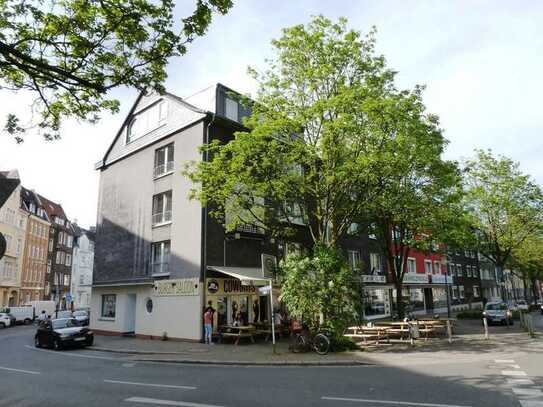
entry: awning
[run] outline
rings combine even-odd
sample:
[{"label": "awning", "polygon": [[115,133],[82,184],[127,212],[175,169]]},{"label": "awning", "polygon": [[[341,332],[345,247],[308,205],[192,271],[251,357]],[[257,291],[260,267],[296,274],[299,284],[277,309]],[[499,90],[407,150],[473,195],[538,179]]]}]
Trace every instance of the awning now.
[{"label": "awning", "polygon": [[262,277],[262,270],[259,268],[235,267],[215,266],[207,266],[207,270],[212,270],[232,277],[240,280],[243,285],[247,285],[262,286],[269,285],[269,280]]}]

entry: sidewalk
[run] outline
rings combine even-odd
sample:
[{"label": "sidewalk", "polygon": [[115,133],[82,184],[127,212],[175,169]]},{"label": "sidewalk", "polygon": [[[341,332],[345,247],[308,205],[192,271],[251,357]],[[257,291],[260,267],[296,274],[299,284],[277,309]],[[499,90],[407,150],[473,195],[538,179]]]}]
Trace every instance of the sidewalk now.
[{"label": "sidewalk", "polygon": [[295,366],[299,365],[316,366],[396,365],[413,365],[443,363],[460,363],[478,360],[483,361],[498,358],[502,355],[523,354],[534,352],[543,352],[543,338],[540,333],[534,339],[530,337],[517,326],[509,328],[503,327],[491,327],[489,340],[485,340],[479,321],[461,321],[453,339],[453,344],[449,344],[446,338],[420,339],[412,346],[406,341],[367,347],[362,351],[331,353],[323,357],[313,352],[296,354],[288,350],[288,340],[277,343],[275,355],[272,351],[272,346],[270,342],[242,343],[237,346],[230,343],[210,345],[173,341],[147,340],[133,338],[97,335],[92,350],[119,354],[124,360],[200,364],[243,365],[264,365]]}]

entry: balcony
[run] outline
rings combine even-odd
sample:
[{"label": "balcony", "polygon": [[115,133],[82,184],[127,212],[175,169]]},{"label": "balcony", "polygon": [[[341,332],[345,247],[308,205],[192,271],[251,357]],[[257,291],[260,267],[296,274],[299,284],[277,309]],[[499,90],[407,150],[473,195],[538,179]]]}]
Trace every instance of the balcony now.
[{"label": "balcony", "polygon": [[253,225],[243,224],[245,225],[238,225],[236,228],[236,232],[240,232],[256,234],[264,234],[264,230],[263,229]]},{"label": "balcony", "polygon": [[167,211],[163,212],[160,212],[152,215],[152,225],[154,226],[158,226],[166,224],[171,223],[172,219],[172,211]]},{"label": "balcony", "polygon": [[165,175],[172,173],[174,169],[174,162],[172,161],[168,161],[167,163],[155,166],[154,171],[154,178],[158,178]]}]

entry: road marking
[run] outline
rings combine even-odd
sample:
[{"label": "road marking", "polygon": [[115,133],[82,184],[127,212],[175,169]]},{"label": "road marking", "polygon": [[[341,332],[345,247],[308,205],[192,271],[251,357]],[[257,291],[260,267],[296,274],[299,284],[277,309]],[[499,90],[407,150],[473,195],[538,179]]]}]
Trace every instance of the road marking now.
[{"label": "road marking", "polygon": [[149,398],[139,397],[133,397],[123,400],[126,402],[139,403],[143,403],[161,405],[173,406],[192,407],[224,407],[221,406],[206,404],[178,401],[165,400]]},{"label": "road marking", "polygon": [[502,375],[509,376],[527,376],[527,375],[524,371],[512,370],[505,370],[501,372]]},{"label": "road marking", "polygon": [[522,407],[543,407],[543,401],[524,400],[521,400],[519,401]]},{"label": "road marking", "polygon": [[515,361],[511,359],[497,359],[493,362],[498,363],[507,363],[505,364],[515,363]]},{"label": "road marking", "polygon": [[543,392],[539,389],[527,388],[512,388],[513,392],[517,395],[526,396],[542,396]]},{"label": "road marking", "polygon": [[410,402],[400,401],[380,400],[368,399],[348,398],[332,397],[324,396],[320,398],[324,400],[339,401],[357,402],[364,403],[387,404],[398,405],[405,405],[427,407],[471,407],[464,405],[463,406],[447,404],[426,403]]},{"label": "road marking", "polygon": [[193,390],[197,389],[197,387],[191,386],[182,386],[176,385],[158,384],[147,383],[135,382],[121,381],[113,380],[109,380],[105,379],[104,381],[105,383],[120,384],[130,385],[141,386],[155,387],[168,388],[172,388],[189,390]]},{"label": "road marking", "polygon": [[10,371],[14,372],[30,374],[36,374],[34,375],[40,374],[42,373],[35,371],[24,370],[11,368],[4,367],[0,367],[0,370]]},{"label": "road marking", "polygon": [[508,384],[513,385],[534,385],[534,383],[532,380],[528,379],[522,379],[512,378],[508,378],[507,380]]}]

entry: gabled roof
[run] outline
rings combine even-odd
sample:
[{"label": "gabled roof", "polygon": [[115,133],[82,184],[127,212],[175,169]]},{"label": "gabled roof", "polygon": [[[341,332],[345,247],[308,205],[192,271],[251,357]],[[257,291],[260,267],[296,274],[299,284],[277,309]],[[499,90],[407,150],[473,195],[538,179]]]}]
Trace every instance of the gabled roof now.
[{"label": "gabled roof", "polygon": [[9,171],[0,171],[0,207],[3,205],[15,190],[20,183],[19,175],[16,169]]},{"label": "gabled roof", "polygon": [[66,221],[69,221],[61,205],[53,202],[46,198],[38,194],[36,194],[40,200],[42,205],[48,216],[52,221],[54,217],[58,217]]},{"label": "gabled roof", "polygon": [[[46,220],[50,221],[49,217],[48,217],[42,202],[35,191],[28,189],[24,187],[21,187],[21,208],[26,211],[34,214],[34,215]],[[44,209],[44,216],[40,216],[39,211],[33,212],[30,209],[30,205],[34,203],[35,209],[40,209],[38,208]]]}]

